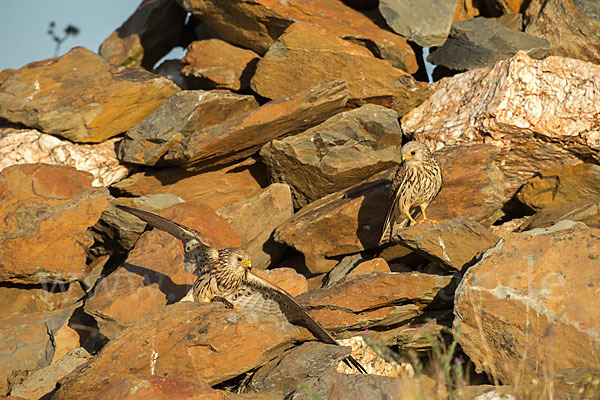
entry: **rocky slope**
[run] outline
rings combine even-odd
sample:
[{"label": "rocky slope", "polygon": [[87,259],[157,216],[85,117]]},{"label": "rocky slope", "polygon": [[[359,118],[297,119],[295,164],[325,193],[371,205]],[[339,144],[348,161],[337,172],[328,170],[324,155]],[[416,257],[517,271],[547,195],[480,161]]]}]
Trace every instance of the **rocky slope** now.
[{"label": "rocky slope", "polygon": [[[600,310],[600,70],[597,48],[600,14],[595,1],[433,1],[300,0],[144,0],[134,14],[102,43],[98,54],[76,47],[63,56],[0,72],[0,245],[0,396],[19,398],[270,399],[345,398],[472,399],[508,394],[518,398],[597,398],[600,394]],[[165,233],[152,230],[114,205],[125,204],[152,211],[205,234],[219,247],[244,246],[252,256],[255,273],[287,290],[348,348],[317,343],[307,329],[259,312],[243,314],[217,303],[181,303],[196,277],[184,269],[182,243]],[[395,230],[390,245],[378,245],[393,175],[402,145],[411,139],[427,143],[443,168],[444,187],[426,213],[438,222]],[[437,64],[435,83],[426,83],[421,46],[434,46],[429,59]],[[369,375],[356,375],[339,362],[351,353],[365,365]],[[160,61],[176,45],[187,49],[184,59]]]}]

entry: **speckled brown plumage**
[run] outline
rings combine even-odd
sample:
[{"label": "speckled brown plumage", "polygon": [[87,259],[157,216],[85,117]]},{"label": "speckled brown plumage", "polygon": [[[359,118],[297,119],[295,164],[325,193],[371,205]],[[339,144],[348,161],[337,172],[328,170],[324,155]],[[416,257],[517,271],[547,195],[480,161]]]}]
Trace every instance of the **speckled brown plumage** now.
[{"label": "speckled brown plumage", "polygon": [[[390,241],[396,221],[404,227],[409,220],[411,225],[423,222],[436,222],[427,219],[425,210],[438,194],[441,189],[443,181],[441,167],[424,143],[412,141],[405,144],[401,150],[403,162],[397,168],[391,187],[391,203],[383,227],[380,244]],[[412,214],[417,207],[423,216],[423,220],[417,223]],[[397,221],[400,216],[405,217],[402,221]]]},{"label": "speckled brown plumage", "polygon": [[[199,302],[212,301],[216,298],[222,299],[243,311],[256,311],[274,314],[283,314],[291,323],[300,323],[310,330],[314,336],[323,342],[331,344],[338,344],[334,337],[317,321],[287,292],[275,285],[251,273],[251,256],[242,248],[227,248],[218,250],[213,247],[207,237],[201,233],[149,212],[121,205],[116,205],[120,209],[132,214],[156,228],[163,230],[181,240],[184,247],[184,263],[187,271],[193,271],[198,277],[192,287],[193,300]],[[364,368],[351,356],[344,360],[361,372],[365,373]]]}]

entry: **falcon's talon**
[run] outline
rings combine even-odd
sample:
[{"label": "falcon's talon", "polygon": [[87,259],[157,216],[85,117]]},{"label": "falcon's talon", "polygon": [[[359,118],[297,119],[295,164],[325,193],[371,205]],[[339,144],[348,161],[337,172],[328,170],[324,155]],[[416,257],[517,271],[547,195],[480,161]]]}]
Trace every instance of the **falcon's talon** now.
[{"label": "falcon's talon", "polygon": [[224,298],[220,296],[215,296],[209,301],[212,302],[222,302],[228,310],[229,309],[236,309],[238,308],[231,303],[231,302]]}]

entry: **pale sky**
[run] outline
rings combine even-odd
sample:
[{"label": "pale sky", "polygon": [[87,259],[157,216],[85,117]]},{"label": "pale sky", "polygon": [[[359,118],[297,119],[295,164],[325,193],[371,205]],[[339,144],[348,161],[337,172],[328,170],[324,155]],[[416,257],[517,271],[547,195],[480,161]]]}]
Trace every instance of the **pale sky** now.
[{"label": "pale sky", "polygon": [[28,63],[54,56],[55,43],[47,33],[50,21],[56,21],[55,31],[62,36],[65,27],[70,24],[78,27],[80,31],[79,35],[69,37],[61,46],[60,51],[62,55],[75,46],[83,46],[97,53],[100,43],[123,23],[133,12],[142,0],[104,0],[100,1],[84,0],[0,0],[0,70],[7,68],[19,68]]}]

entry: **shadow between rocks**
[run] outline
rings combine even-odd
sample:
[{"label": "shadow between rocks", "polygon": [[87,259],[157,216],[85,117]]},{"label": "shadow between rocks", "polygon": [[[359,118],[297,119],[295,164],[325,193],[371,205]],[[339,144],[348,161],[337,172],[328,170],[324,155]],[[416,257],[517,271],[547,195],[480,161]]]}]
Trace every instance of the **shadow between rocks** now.
[{"label": "shadow between rocks", "polygon": [[170,277],[165,274],[143,267],[125,262],[121,266],[128,271],[143,277],[143,285],[148,286],[153,284],[157,284],[159,289],[167,297],[167,305],[175,303],[182,299],[187,293],[191,289],[192,285],[186,284],[175,284]]}]

